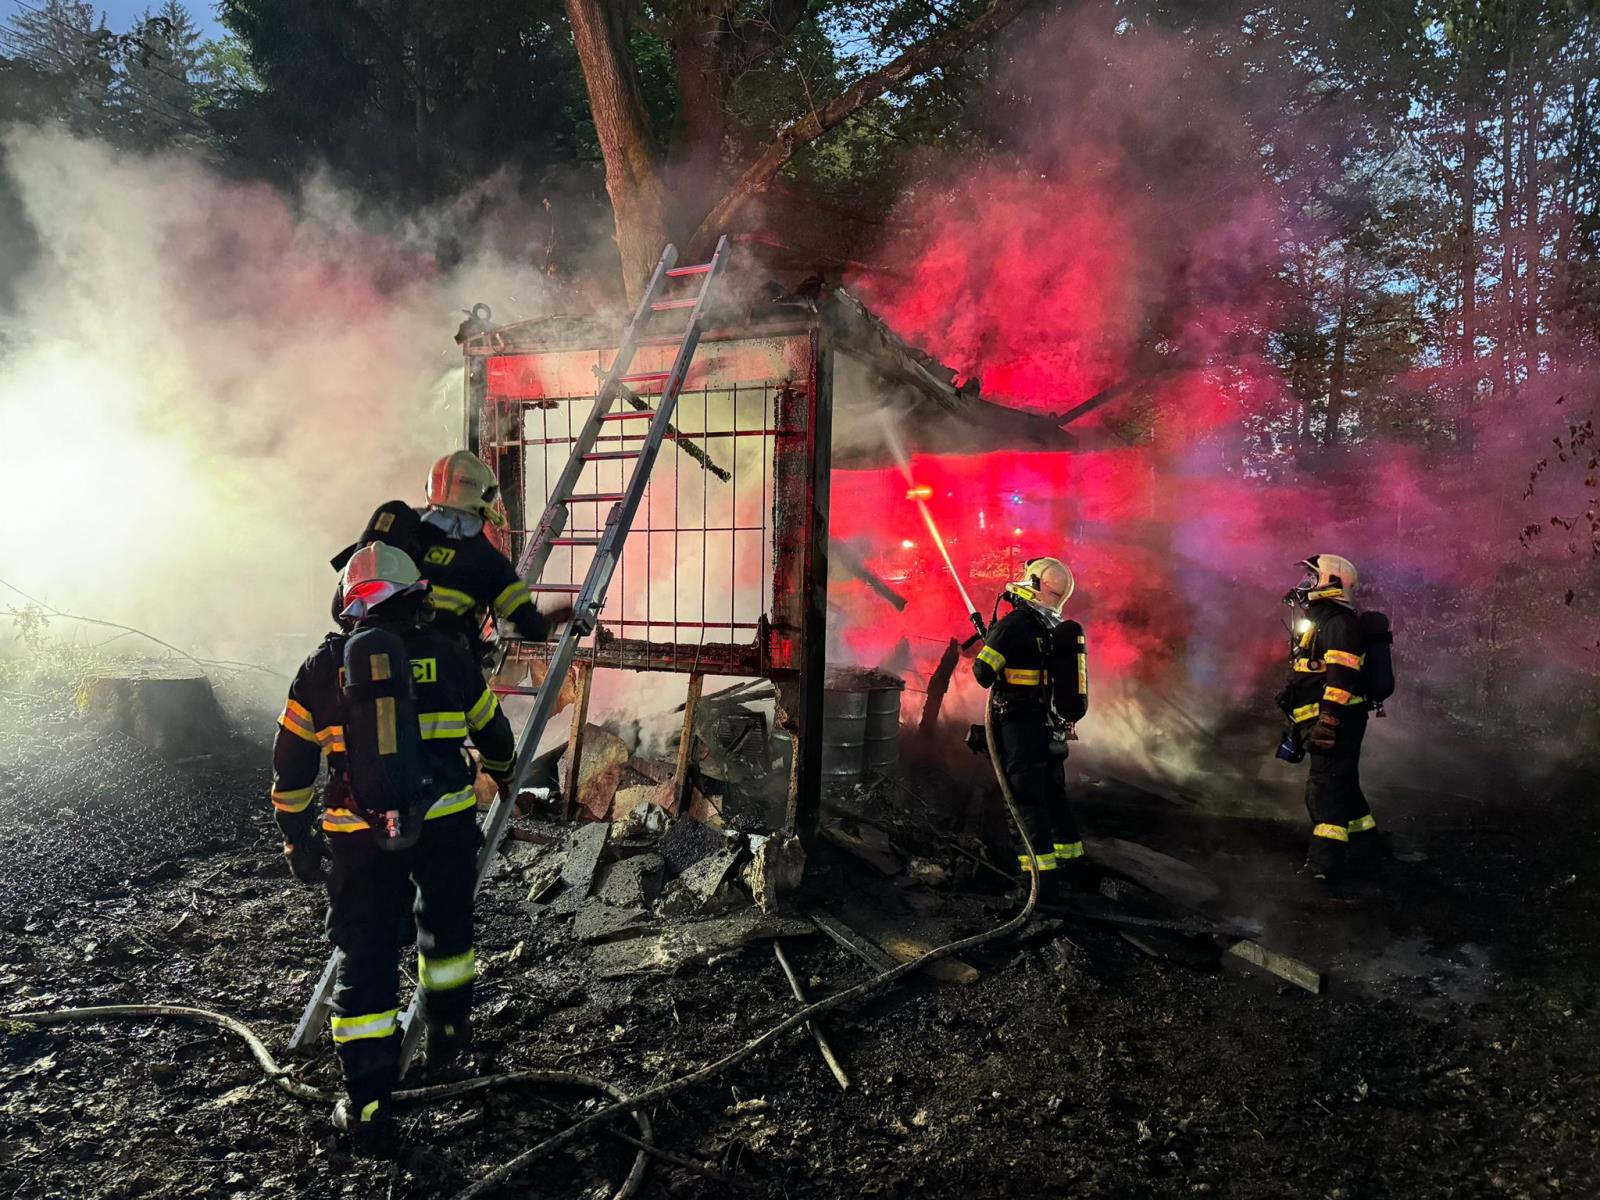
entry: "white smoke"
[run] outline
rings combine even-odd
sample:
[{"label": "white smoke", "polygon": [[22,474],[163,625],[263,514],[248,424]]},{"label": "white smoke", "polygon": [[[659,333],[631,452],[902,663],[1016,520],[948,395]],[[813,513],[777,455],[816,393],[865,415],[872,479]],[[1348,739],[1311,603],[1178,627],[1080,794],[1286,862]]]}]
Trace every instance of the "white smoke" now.
[{"label": "white smoke", "polygon": [[311,179],[289,196],[262,185],[230,181],[193,156],[132,154],[55,131],[16,128],[5,136],[8,171],[40,250],[22,281],[9,350],[0,362],[1,577],[59,608],[132,624],[191,650],[214,654],[260,653],[276,638],[283,658],[299,657],[326,621],[334,577],[326,559],[353,538],[376,503],[396,495],[419,502],[427,462],[461,444],[460,354],[451,337],[465,307],[488,300],[499,318],[540,315],[549,309],[547,284],[536,270],[483,253],[446,272],[430,258],[427,218],[378,224],[326,180]]}]

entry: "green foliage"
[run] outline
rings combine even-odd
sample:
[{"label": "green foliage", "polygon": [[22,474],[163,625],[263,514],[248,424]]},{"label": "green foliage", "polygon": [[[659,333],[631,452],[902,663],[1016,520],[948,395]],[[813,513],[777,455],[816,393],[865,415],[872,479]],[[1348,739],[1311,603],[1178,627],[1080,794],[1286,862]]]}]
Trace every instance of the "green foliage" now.
[{"label": "green foliage", "polygon": [[27,604],[19,608],[10,608],[0,616],[11,620],[17,653],[0,657],[0,685],[19,690],[49,690],[67,694],[75,694],[89,678],[105,672],[112,659],[102,647],[63,640],[57,636],[51,624],[51,614],[37,604]]},{"label": "green foliage", "polygon": [[442,5],[396,0],[223,0],[220,17],[238,40],[257,86],[234,91],[223,129],[241,156],[291,174],[317,164],[370,191],[428,198],[452,194],[508,165],[533,174],[593,158],[593,137],[581,110],[582,84],[559,0],[482,0],[472,4]]}]

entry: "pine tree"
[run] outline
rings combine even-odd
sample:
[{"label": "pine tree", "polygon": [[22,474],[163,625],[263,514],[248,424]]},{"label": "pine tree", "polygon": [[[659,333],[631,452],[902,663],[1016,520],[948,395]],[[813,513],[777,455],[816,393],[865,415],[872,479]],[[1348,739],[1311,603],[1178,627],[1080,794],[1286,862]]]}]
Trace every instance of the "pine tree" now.
[{"label": "pine tree", "polygon": [[107,49],[113,37],[91,4],[73,0],[47,0],[42,5],[20,4],[10,22],[0,28],[0,45],[9,55],[55,83],[52,91],[60,95],[61,111],[51,114],[83,128],[97,130],[103,128],[115,71]]}]

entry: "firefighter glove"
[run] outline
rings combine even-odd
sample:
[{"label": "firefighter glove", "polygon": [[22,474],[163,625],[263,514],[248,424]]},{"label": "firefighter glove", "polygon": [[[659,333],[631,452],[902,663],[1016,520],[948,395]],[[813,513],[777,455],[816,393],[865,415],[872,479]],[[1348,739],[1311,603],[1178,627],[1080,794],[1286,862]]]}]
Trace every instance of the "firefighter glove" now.
[{"label": "firefighter glove", "polygon": [[1306,745],[1322,751],[1331,750],[1334,746],[1339,722],[1338,718],[1328,713],[1321,713],[1315,725],[1309,731],[1306,737]]},{"label": "firefighter glove", "polygon": [[325,880],[323,861],[327,854],[327,848],[321,837],[313,832],[309,831],[296,842],[285,842],[283,854],[294,877],[306,885],[317,885]]}]

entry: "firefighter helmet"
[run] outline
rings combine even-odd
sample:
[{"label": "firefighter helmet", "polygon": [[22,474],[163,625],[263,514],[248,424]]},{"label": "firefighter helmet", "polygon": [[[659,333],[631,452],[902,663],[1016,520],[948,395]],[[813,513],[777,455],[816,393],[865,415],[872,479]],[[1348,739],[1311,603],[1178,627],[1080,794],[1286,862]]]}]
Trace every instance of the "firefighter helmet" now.
[{"label": "firefighter helmet", "polygon": [[1353,598],[1358,582],[1358,573],[1353,563],[1341,556],[1330,554],[1316,554],[1302,561],[1301,565],[1306,568],[1307,574],[1302,588],[1308,600],[1331,599],[1349,601]]},{"label": "firefighter helmet", "polygon": [[365,616],[374,608],[397,596],[415,593],[428,587],[412,559],[401,550],[382,542],[372,542],[358,549],[346,565],[342,579],[343,610],[340,615],[349,620],[357,620]]},{"label": "firefighter helmet", "polygon": [[497,526],[505,525],[505,518],[495,505],[499,490],[498,480],[489,465],[469,451],[461,450],[445,456],[435,462],[429,472],[426,488],[426,498],[430,506],[472,513]]},{"label": "firefighter helmet", "polygon": [[1008,585],[1006,590],[1008,595],[1059,615],[1075,588],[1075,580],[1069,568],[1058,559],[1051,557],[1041,557],[1028,560],[1025,565],[1022,579]]}]

